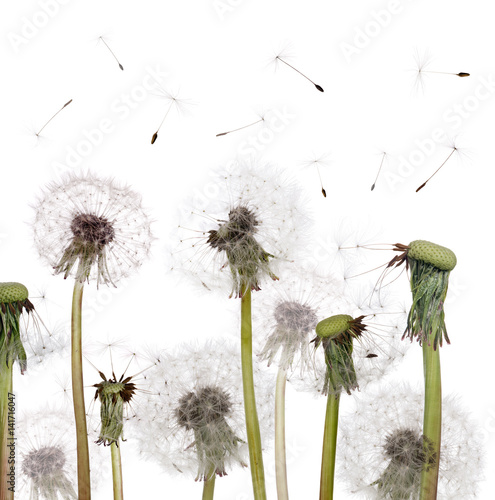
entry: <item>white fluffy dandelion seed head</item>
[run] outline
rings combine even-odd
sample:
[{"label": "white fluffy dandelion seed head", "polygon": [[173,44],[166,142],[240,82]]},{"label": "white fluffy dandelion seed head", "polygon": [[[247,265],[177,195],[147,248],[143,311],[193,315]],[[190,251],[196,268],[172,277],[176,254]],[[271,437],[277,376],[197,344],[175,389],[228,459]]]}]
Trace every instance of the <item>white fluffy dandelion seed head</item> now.
[{"label": "white fluffy dandelion seed head", "polygon": [[[75,438],[75,429],[72,416],[64,410],[57,408],[46,408],[38,412],[24,414],[16,423],[16,441],[19,453],[16,471],[17,477],[16,484],[19,497],[40,500],[77,499],[77,454]],[[102,454],[91,454],[91,468],[94,472],[91,476],[93,488],[97,488],[105,472]]]},{"label": "white fluffy dandelion seed head", "polygon": [[307,269],[297,268],[285,271],[280,277],[280,281],[266,289],[266,293],[262,294],[257,302],[254,312],[255,335],[260,346],[257,350],[260,360],[266,361],[269,367],[274,361],[283,370],[292,372],[298,370],[301,377],[312,366],[310,341],[314,336],[314,330],[318,322],[323,319],[322,315],[336,309],[342,302],[342,288],[343,284],[331,276],[323,277]]},{"label": "white fluffy dandelion seed head", "polygon": [[71,276],[80,282],[95,280],[99,284],[114,285],[140,266],[149,253],[152,239],[149,217],[142,207],[140,196],[126,186],[119,186],[111,179],[99,178],[92,173],[80,174],[69,173],[60,184],[53,184],[48,187],[35,205],[36,216],[33,224],[35,244],[42,259],[52,266],[56,274],[62,273],[66,277]]},{"label": "white fluffy dandelion seed head", "polygon": [[[212,468],[221,476],[226,474],[235,466],[245,466],[249,463],[245,425],[240,357],[237,349],[223,341],[217,340],[206,343],[179,346],[173,354],[165,357],[161,363],[147,373],[147,401],[138,408],[137,418],[134,422],[140,453],[144,458],[158,462],[164,469],[192,474],[198,481],[208,476]],[[262,441],[265,446],[270,436],[273,423],[273,380],[255,364],[254,375],[257,407],[261,430]]]},{"label": "white fluffy dandelion seed head", "polygon": [[[417,491],[419,480],[417,476],[418,465],[423,459],[418,445],[422,440],[423,414],[423,394],[407,385],[395,387],[386,386],[357,398],[355,411],[341,418],[339,432],[340,456],[337,460],[340,464],[339,476],[348,484],[348,489],[359,498],[375,499],[392,498],[384,495],[385,488],[379,489],[375,482],[386,477],[385,486],[409,495],[400,498],[419,499]],[[483,455],[481,441],[475,424],[456,397],[448,396],[443,399],[442,438],[440,457],[440,471],[438,487],[438,499],[466,499],[476,497],[478,483],[482,479]]]},{"label": "white fluffy dandelion seed head", "polygon": [[171,269],[182,272],[208,289],[219,289],[233,296],[240,296],[243,283],[253,290],[259,290],[267,280],[276,280],[283,265],[297,258],[298,247],[306,242],[308,220],[299,207],[300,193],[296,186],[285,182],[282,173],[270,166],[243,160],[233,164],[218,174],[202,193],[198,193],[190,203],[190,208],[183,207],[178,233],[174,238],[178,243],[171,253]]}]

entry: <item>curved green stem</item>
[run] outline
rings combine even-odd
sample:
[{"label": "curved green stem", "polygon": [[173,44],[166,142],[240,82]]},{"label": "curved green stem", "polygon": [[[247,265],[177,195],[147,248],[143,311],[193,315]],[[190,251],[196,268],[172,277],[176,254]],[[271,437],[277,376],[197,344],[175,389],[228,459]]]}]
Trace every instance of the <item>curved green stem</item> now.
[{"label": "curved green stem", "polygon": [[13,380],[13,361],[11,356],[9,361],[7,353],[3,353],[0,357],[0,453],[0,474],[1,472],[0,500],[13,500],[15,483],[11,483],[12,477],[7,475],[11,472],[9,461],[11,450],[15,451],[15,442],[12,435],[9,432],[9,403],[14,401],[12,378]]},{"label": "curved green stem", "polygon": [[111,447],[112,472],[113,480],[113,484],[114,500],[123,500],[123,488],[122,467],[120,449],[115,442],[112,442]]},{"label": "curved green stem", "polygon": [[287,370],[279,368],[276,382],[275,403],[275,459],[276,481],[278,500],[288,500],[288,489],[287,474],[286,457],[285,434],[285,392],[287,376]]},{"label": "curved green stem", "polygon": [[421,477],[421,487],[420,500],[435,500],[437,497],[437,489],[440,458],[442,410],[441,372],[440,361],[440,352],[439,347],[435,350],[432,345],[428,345],[427,342],[423,342],[423,360],[425,384],[425,397],[424,416],[423,433],[427,446],[431,446],[428,455],[432,452],[434,459],[434,463],[423,469]]},{"label": "curved green stem", "polygon": [[327,397],[327,403],[323,443],[320,488],[320,500],[332,500],[333,498],[336,450],[339,412],[340,394],[337,395],[329,393]]},{"label": "curved green stem", "polygon": [[252,352],[252,333],[251,310],[251,288],[244,285],[242,288],[241,311],[241,355],[243,386],[244,402],[247,434],[254,495],[255,500],[266,500],[265,484],[261,441],[258,416],[257,413],[254,388]]},{"label": "curved green stem", "polygon": [[208,474],[208,478],[204,480],[202,500],[213,500],[215,484],[216,474],[215,467],[212,467],[209,472]]},{"label": "curved green stem", "polygon": [[90,483],[90,470],[89,459],[88,438],[85,408],[82,363],[82,342],[81,329],[83,288],[83,284],[76,281],[74,286],[72,306],[72,320],[71,324],[72,336],[71,352],[72,360],[72,385],[74,410],[76,427],[77,447],[78,489],[79,496],[79,500],[90,500],[91,496]]}]

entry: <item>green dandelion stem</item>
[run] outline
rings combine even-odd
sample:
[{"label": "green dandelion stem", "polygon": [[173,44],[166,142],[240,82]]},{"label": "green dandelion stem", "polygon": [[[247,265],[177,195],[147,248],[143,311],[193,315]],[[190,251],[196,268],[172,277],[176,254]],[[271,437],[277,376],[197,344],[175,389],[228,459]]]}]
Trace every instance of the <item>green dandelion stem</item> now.
[{"label": "green dandelion stem", "polygon": [[84,285],[76,280],[73,293],[71,330],[72,336],[71,352],[72,362],[72,384],[77,443],[77,459],[79,500],[90,500],[91,496],[90,483],[90,471],[88,441],[84,396],[84,391],[82,365],[82,338],[81,334],[83,289]]},{"label": "green dandelion stem", "polygon": [[0,447],[0,469],[1,475],[0,500],[13,500],[14,496],[14,491],[9,491],[10,481],[5,479],[11,477],[7,475],[10,471],[9,462],[10,449],[8,445],[15,442],[7,438],[14,437],[9,435],[8,417],[9,411],[9,395],[12,399],[12,387],[13,363],[12,358],[8,364],[8,353],[4,351],[0,357]]},{"label": "green dandelion stem", "polygon": [[440,348],[434,349],[433,345],[423,342],[423,358],[425,385],[425,399],[423,432],[424,438],[431,447],[431,453],[433,454],[434,460],[432,465],[423,469],[421,477],[421,491],[420,500],[435,500],[437,497],[437,487],[439,471],[441,438],[442,406],[441,374],[440,363]]},{"label": "green dandelion stem", "polygon": [[242,285],[241,292],[241,353],[243,388],[246,425],[252,480],[255,500],[266,500],[265,482],[264,475],[261,440],[254,390],[252,340],[251,299],[251,288],[249,283]]},{"label": "green dandelion stem", "polygon": [[207,478],[204,479],[203,490],[202,500],[213,500],[214,496],[214,492],[216,476],[216,471],[214,465],[209,470]]},{"label": "green dandelion stem", "polygon": [[116,442],[112,442],[111,447],[112,474],[113,480],[113,496],[114,500],[123,500],[123,488],[122,467],[120,449]]},{"label": "green dandelion stem", "polygon": [[332,500],[333,498],[336,450],[337,440],[340,394],[333,394],[329,393],[327,397],[327,406],[326,411],[324,432],[322,456],[321,476],[320,483],[320,500]]},{"label": "green dandelion stem", "polygon": [[276,382],[275,403],[275,464],[277,492],[278,500],[289,500],[288,490],[286,458],[285,433],[285,392],[287,376],[287,369],[279,368]]}]

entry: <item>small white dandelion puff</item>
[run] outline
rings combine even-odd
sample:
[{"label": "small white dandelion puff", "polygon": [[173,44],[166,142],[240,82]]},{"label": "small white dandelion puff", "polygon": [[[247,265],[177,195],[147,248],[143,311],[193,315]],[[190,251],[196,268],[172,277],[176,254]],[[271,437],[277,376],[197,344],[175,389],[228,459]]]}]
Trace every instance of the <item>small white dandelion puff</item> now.
[{"label": "small white dandelion puff", "polygon": [[277,274],[281,263],[286,263],[296,256],[297,243],[304,241],[307,219],[297,206],[300,196],[297,188],[284,182],[280,172],[266,165],[254,165],[249,161],[235,162],[230,168],[220,174],[209,187],[215,194],[209,202],[209,208],[193,200],[195,207],[185,211],[186,215],[179,226],[178,245],[172,255],[172,269],[183,272],[197,280],[208,289],[230,287],[230,296],[241,297],[246,290],[260,290],[264,280],[278,280]]},{"label": "small white dandelion puff", "polygon": [[[180,345],[173,355],[165,356],[162,363],[149,371],[148,401],[138,408],[138,420],[135,424],[141,454],[147,459],[155,460],[167,470],[194,474],[195,480],[211,480],[213,476],[224,476],[235,466],[246,467],[249,462],[242,390],[241,361],[238,351],[225,342],[219,340],[202,345]],[[262,436],[266,439],[273,424],[273,381],[256,365],[254,376],[257,389],[257,405],[262,425]]]},{"label": "small white dandelion puff", "polygon": [[[398,387],[387,386],[356,400],[356,410],[341,419],[340,431],[340,467],[339,474],[348,485],[348,490],[360,498],[375,499],[392,499],[413,500],[419,497],[421,473],[425,469],[430,469],[437,459],[429,440],[423,436],[423,395],[408,386]],[[438,488],[438,497],[443,499],[474,498],[479,482],[482,478],[483,451],[476,427],[469,415],[460,405],[456,398],[449,396],[443,399],[442,442],[440,453],[440,470]]]},{"label": "small white dandelion puff", "polygon": [[149,252],[152,238],[150,228],[150,219],[142,207],[140,196],[128,187],[117,185],[112,179],[101,179],[90,173],[78,175],[71,173],[64,178],[63,183],[50,185],[35,205],[36,217],[33,225],[36,246],[41,257],[53,267],[55,274],[63,274],[65,278],[72,276],[80,283],[96,280],[97,285],[104,284],[113,285],[139,267]]},{"label": "small white dandelion puff", "polygon": [[258,354],[260,360],[266,361],[269,366],[275,361],[279,368],[288,372],[294,372],[298,367],[301,378],[313,365],[309,342],[322,314],[322,310],[328,312],[329,308],[334,307],[341,303],[342,284],[332,277],[322,277],[308,270],[301,269],[293,270],[281,276],[280,286],[271,287],[260,299],[254,318],[255,324],[260,323],[259,332],[263,345]]}]

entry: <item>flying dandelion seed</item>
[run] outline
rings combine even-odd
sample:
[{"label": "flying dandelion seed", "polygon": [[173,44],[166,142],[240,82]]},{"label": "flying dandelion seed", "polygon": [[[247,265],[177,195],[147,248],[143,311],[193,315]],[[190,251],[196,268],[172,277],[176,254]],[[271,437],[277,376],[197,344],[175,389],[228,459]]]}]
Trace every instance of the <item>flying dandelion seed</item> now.
[{"label": "flying dandelion seed", "polygon": [[216,137],[223,136],[241,130],[248,128],[255,125],[259,123],[264,123],[265,117],[265,115],[261,115],[260,117],[261,118],[256,121],[247,125],[234,129],[229,131],[216,134]]},{"label": "flying dandelion seed", "polygon": [[172,94],[161,88],[159,88],[159,96],[169,101],[170,101],[168,106],[162,119],[156,131],[152,136],[151,140],[151,144],[155,143],[158,137],[158,134],[161,128],[170,112],[172,108],[175,108],[179,113],[184,110],[186,106],[192,103],[187,99],[178,99],[178,93]]},{"label": "flying dandelion seed", "polygon": [[380,174],[385,158],[387,154],[388,153],[384,152],[382,154],[382,158],[380,164],[379,169],[374,182],[371,187],[371,191],[373,191],[375,189],[376,183]]},{"label": "flying dandelion seed", "polygon": [[418,192],[426,186],[426,185],[437,173],[449,160],[454,154],[454,153],[458,155],[459,156],[464,154],[456,145],[454,141],[452,141],[451,145],[448,147],[452,150],[442,163],[428,179],[416,189],[416,192]]},{"label": "flying dandelion seed", "polygon": [[417,50],[415,54],[416,68],[416,73],[415,88],[421,88],[423,93],[425,85],[424,80],[425,76],[429,74],[439,74],[456,76],[462,78],[469,77],[471,73],[463,72],[456,73],[450,72],[434,71],[425,69],[429,67],[432,61],[432,57],[428,51],[426,51],[422,54]]},{"label": "flying dandelion seed", "polygon": [[50,122],[66,107],[72,102],[72,99],[71,99],[63,105],[45,124],[35,133],[36,137],[39,138],[41,133]]},{"label": "flying dandelion seed", "polygon": [[307,76],[293,66],[289,63],[286,60],[282,59],[280,55],[276,55],[276,60],[281,62],[283,63],[298,73],[314,85],[317,90],[323,93],[325,91],[324,90],[321,86],[317,84]]},{"label": "flying dandelion seed", "polygon": [[98,40],[100,41],[101,40],[110,52],[118,64],[119,67],[123,72],[124,68],[113,51],[112,50],[103,37],[104,36],[100,36]]},{"label": "flying dandelion seed", "polygon": [[321,174],[320,167],[325,167],[329,166],[330,162],[328,160],[330,154],[325,154],[318,157],[315,156],[314,159],[306,161],[303,164],[304,167],[315,167],[317,171],[318,176],[323,197],[326,198],[327,194],[324,188]]}]

